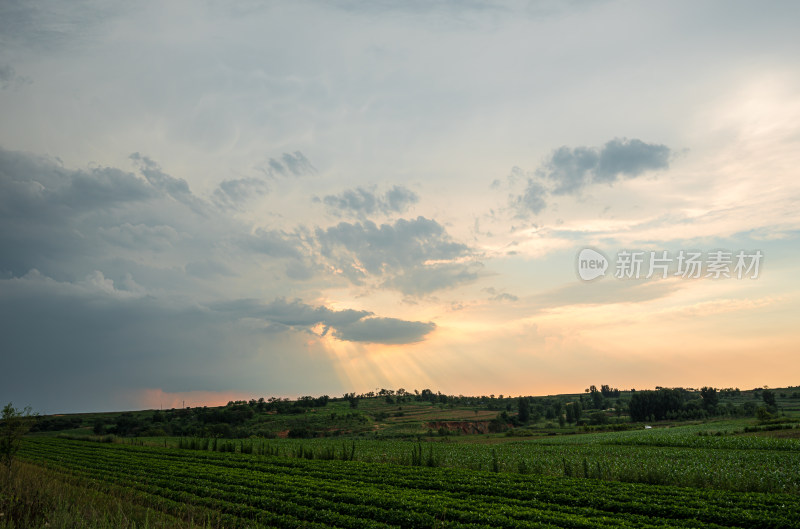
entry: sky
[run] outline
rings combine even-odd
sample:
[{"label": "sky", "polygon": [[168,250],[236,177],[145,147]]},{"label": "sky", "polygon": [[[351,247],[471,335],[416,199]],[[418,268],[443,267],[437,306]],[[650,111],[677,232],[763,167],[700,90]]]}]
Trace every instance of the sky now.
[{"label": "sky", "polygon": [[[800,76],[797,2],[453,1],[129,2],[4,0],[0,9],[0,400],[47,413],[220,405],[229,400],[425,388],[457,395],[540,395],[580,391],[592,384],[623,388],[784,386],[800,384],[800,277]],[[599,264],[599,270],[578,258],[584,248]]]}]

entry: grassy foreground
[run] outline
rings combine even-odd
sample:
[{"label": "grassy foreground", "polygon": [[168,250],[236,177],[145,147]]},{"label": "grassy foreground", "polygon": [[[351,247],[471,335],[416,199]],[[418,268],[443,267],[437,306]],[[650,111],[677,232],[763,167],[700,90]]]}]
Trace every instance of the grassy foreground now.
[{"label": "grassy foreground", "polygon": [[0,480],[0,529],[72,528],[100,529],[169,528],[207,527],[207,520],[196,523],[203,515],[199,510],[181,520],[161,510],[151,508],[137,501],[131,492],[108,483],[86,481],[69,474],[24,461],[15,461],[10,475],[3,470]]}]

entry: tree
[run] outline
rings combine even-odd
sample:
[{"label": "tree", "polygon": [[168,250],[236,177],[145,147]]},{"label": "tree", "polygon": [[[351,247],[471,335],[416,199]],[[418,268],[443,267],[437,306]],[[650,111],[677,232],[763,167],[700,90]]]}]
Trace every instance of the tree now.
[{"label": "tree", "polygon": [[567,403],[565,407],[566,418],[566,422],[571,423],[575,422],[574,411],[574,404],[572,403]]},{"label": "tree", "polygon": [[105,432],[105,422],[102,418],[98,418],[94,421],[93,430],[93,431],[95,435],[103,435]]},{"label": "tree", "polygon": [[718,403],[718,397],[716,388],[704,386],[700,391],[703,406],[708,412],[712,413],[716,410]]},{"label": "tree", "polygon": [[590,418],[591,424],[596,425],[603,425],[607,423],[608,419],[605,413],[601,411],[596,411],[590,414]]},{"label": "tree", "polygon": [[528,399],[524,397],[519,397],[518,402],[518,418],[521,423],[527,423],[530,419],[530,404]]},{"label": "tree", "polygon": [[609,385],[605,384],[601,385],[601,389],[600,391],[603,397],[612,398],[617,398],[620,394],[620,390],[616,388],[611,388]]},{"label": "tree", "polygon": [[775,397],[774,393],[772,391],[765,389],[762,394],[762,398],[767,407],[767,411],[773,412],[777,409]]},{"label": "tree", "polygon": [[633,422],[640,422],[656,420],[663,420],[680,412],[683,406],[684,392],[676,389],[662,388],[656,391],[641,391],[632,395],[629,405],[629,413]]},{"label": "tree", "polygon": [[598,392],[594,386],[591,387],[595,389],[593,389],[590,394],[592,398],[592,404],[595,409],[603,409],[604,406],[603,401],[604,400],[601,392]]},{"label": "tree", "polygon": [[10,474],[13,459],[19,449],[21,439],[30,429],[36,416],[31,413],[31,408],[27,407],[21,410],[13,408],[12,403],[8,403],[3,409],[0,424],[0,458]]}]

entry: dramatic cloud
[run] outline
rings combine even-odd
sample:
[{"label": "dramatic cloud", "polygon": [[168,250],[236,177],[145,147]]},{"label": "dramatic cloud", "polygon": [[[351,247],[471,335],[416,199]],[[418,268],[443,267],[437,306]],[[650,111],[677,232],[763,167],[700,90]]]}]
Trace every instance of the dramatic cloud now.
[{"label": "dramatic cloud", "polygon": [[211,308],[222,313],[234,314],[239,318],[250,318],[264,321],[269,325],[310,331],[315,326],[322,325],[322,336],[326,335],[333,329],[333,336],[344,341],[377,343],[384,344],[405,344],[419,342],[437,326],[431,322],[406,321],[402,319],[374,317],[372,312],[350,310],[332,310],[326,307],[314,307],[297,300],[289,302],[280,298],[268,304],[261,304],[253,300],[241,300],[215,304]]},{"label": "dramatic cloud", "polygon": [[424,322],[406,321],[393,318],[365,318],[342,328],[337,328],[334,335],[341,340],[357,342],[388,344],[407,344],[422,341],[424,337],[435,329],[436,325],[431,322]]},{"label": "dramatic cloud", "polygon": [[[247,226],[192,192],[186,180],[169,175],[151,158],[137,153],[131,156],[140,174],[104,167],[74,171],[49,158],[0,149],[0,306],[5,348],[16,353],[7,373],[33,372],[33,365],[51,366],[45,381],[52,392],[68,391],[66,380],[95,387],[100,392],[156,387],[170,391],[201,390],[222,391],[231,388],[214,380],[217,375],[255,389],[266,380],[251,375],[281,356],[282,369],[294,372],[309,362],[309,336],[322,348],[320,337],[328,336],[340,341],[382,344],[410,344],[420,342],[437,327],[433,323],[382,317],[369,310],[335,310],[280,297],[293,290],[293,282],[307,282],[322,272],[317,238],[299,226],[290,230]],[[370,243],[381,246],[370,259],[372,272],[379,273],[383,260],[402,273],[405,265],[423,265],[427,258],[445,259],[464,254],[467,248],[452,241],[436,222],[421,218],[387,227],[352,225],[353,241],[344,245],[367,257]],[[225,181],[213,194],[214,201],[222,194],[233,204],[245,199],[246,188],[258,183]],[[276,300],[267,304],[248,299],[236,299],[236,292],[254,292],[254,283],[242,273],[251,266],[263,282],[257,291]],[[343,226],[328,233],[326,244],[342,246],[348,230]],[[0,383],[18,396],[28,395],[21,384],[4,375]],[[230,351],[244,351],[238,367],[226,359]],[[395,244],[411,255],[391,256]],[[148,377],[149,366],[159,364],[159,375]],[[320,369],[320,376],[331,372],[331,368]],[[364,247],[355,240],[365,236]],[[106,382],[108,372],[116,376]]]},{"label": "dramatic cloud", "polygon": [[[378,213],[386,215],[393,213],[403,213],[412,205],[418,202],[419,197],[416,193],[402,186],[394,186],[382,196],[360,187],[355,189],[345,191],[337,195],[326,195],[321,201],[334,213],[342,215],[350,215],[362,218]],[[315,197],[315,201],[321,200]]]},{"label": "dramatic cloud", "polygon": [[[32,155],[0,149],[0,248],[0,270],[21,276],[33,268],[40,268],[54,275],[65,274],[72,262],[97,251],[93,246],[93,239],[103,233],[98,229],[109,227],[108,218],[112,210],[127,211],[130,205],[139,205],[153,199],[157,193],[146,181],[113,168],[97,168],[86,171],[68,171],[53,161]],[[127,223],[119,222],[121,229]],[[91,271],[85,268],[79,274]]]},{"label": "dramatic cloud", "polygon": [[298,235],[274,229],[260,228],[253,230],[192,193],[186,181],[166,174],[152,159],[137,153],[130,157],[139,167],[141,176],[114,168],[104,167],[81,170],[67,170],[54,160],[29,154],[0,149],[0,245],[5,249],[0,254],[0,271],[19,277],[34,269],[60,281],[75,281],[97,269],[116,282],[131,274],[146,288],[165,289],[180,292],[197,278],[230,274],[248,262],[260,261],[262,269],[299,276],[308,275],[309,263]]},{"label": "dramatic cloud", "polygon": [[196,212],[202,214],[207,214],[207,204],[203,201],[197,198],[191,191],[188,184],[184,179],[173,177],[163,172],[158,164],[146,156],[142,156],[138,152],[130,155],[131,160],[138,165],[140,172],[153,187],[176,200],[185,204],[190,207]]},{"label": "dramatic cloud", "polygon": [[379,226],[370,221],[352,223],[342,222],[330,228],[316,230],[316,237],[321,249],[321,256],[338,269],[355,284],[362,284],[369,277],[384,279],[383,284],[396,288],[407,294],[422,294],[474,280],[476,276],[473,264],[463,264],[455,261],[471,256],[472,252],[466,245],[454,241],[437,221],[421,217],[412,220],[400,219],[393,224],[383,224]]},{"label": "dramatic cloud", "polygon": [[252,299],[245,299],[213,304],[211,308],[219,312],[232,314],[239,318],[255,318],[270,323],[293,328],[310,328],[317,324],[322,324],[326,327],[335,327],[346,326],[373,314],[367,311],[344,310],[336,311],[323,307],[313,307],[296,300],[289,302],[282,299],[276,300],[269,304],[262,304]]},{"label": "dramatic cloud", "polygon": [[537,173],[555,184],[553,191],[555,195],[576,193],[591,183],[612,183],[621,178],[632,178],[649,171],[668,168],[669,164],[670,149],[665,145],[645,143],[637,139],[615,139],[608,142],[601,148],[578,147],[571,149],[565,146],[555,149]]},{"label": "dramatic cloud", "polygon": [[[250,323],[259,313],[232,312],[124,290],[98,272],[74,283],[58,282],[33,271],[23,277],[0,280],[0,319],[3,323],[4,366],[0,373],[0,385],[6,398],[34,406],[41,412],[124,409],[133,405],[130,399],[143,388],[162,388],[169,392],[234,390],[255,394],[291,392],[298,379],[306,380],[308,392],[323,387],[325,392],[340,390],[340,385],[329,376],[334,366],[329,357],[319,346],[307,345],[309,334],[283,326],[268,328]],[[336,323],[353,321],[344,315],[336,314],[331,317]]]},{"label": "dramatic cloud", "polygon": [[[791,263],[797,262],[800,95],[798,2],[750,4],[649,2],[373,2],[302,0],[298,2],[188,2],[166,10],[162,2],[3,0],[0,5],[0,144],[0,208],[0,402],[83,409],[141,407],[136,391],[223,393],[241,398],[369,391],[375,387],[421,387],[477,394],[570,391],[608,375],[619,385],[784,384],[798,337],[792,326],[798,298]],[[769,266],[757,280],[643,285],[606,278],[584,285],[575,272],[575,255],[583,246],[609,249],[737,248],[762,250]],[[666,321],[661,311],[700,308],[722,296],[781,299],[768,311],[697,317],[685,328]],[[773,351],[780,360],[766,367],[756,353],[722,364],[732,348]],[[695,358],[700,368],[663,380],[664,364],[683,365],[681,355]],[[671,355],[669,337],[691,335],[693,343]],[[744,374],[734,379],[713,368],[723,364]]]}]

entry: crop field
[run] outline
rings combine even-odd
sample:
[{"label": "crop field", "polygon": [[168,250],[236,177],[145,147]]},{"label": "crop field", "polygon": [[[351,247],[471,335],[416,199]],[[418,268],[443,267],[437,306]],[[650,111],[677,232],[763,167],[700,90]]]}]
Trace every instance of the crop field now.
[{"label": "crop field", "polygon": [[[229,440],[224,442],[234,451],[276,455],[281,457],[315,459],[342,459],[346,456],[362,462],[413,465],[416,453],[422,465],[459,468],[471,470],[572,477],[582,477],[639,483],[703,487],[745,492],[780,492],[800,494],[800,440],[737,434],[747,422],[726,421],[722,422],[643,430],[548,436],[523,440],[501,437],[461,436],[442,438],[436,441],[378,440],[320,438],[303,440],[278,439],[264,440]],[[152,438],[142,442],[158,445],[190,446],[189,441],[172,438]],[[212,439],[196,439],[194,448],[212,450]]]},{"label": "crop field", "polygon": [[800,516],[800,497],[795,494],[736,491],[620,482],[602,479],[524,474],[462,468],[414,466],[372,462],[327,460],[242,453],[231,453],[109,443],[98,443],[43,437],[27,439],[19,455],[25,461],[39,465],[76,484],[125,488],[134,503],[154,508],[182,519],[190,513],[216,527],[332,527],[353,528],[376,527],[700,527],[796,527]]},{"label": "crop field", "polygon": [[613,410],[589,412],[588,422],[547,420],[574,396],[531,399],[539,419],[518,421],[518,400],[487,402],[493,409],[475,407],[482,401],[466,398],[461,403],[393,402],[381,397],[362,398],[356,407],[346,400],[324,402],[311,397],[297,401],[233,402],[224,407],[47,417],[24,440],[15,461],[16,476],[0,485],[0,529],[83,527],[87,529],[293,527],[800,527],[800,418],[788,408],[800,397],[787,390],[772,410],[758,409],[755,392],[739,398],[736,410],[750,409],[756,416],[737,413],[700,413],[698,418],[635,422]]}]

